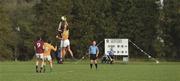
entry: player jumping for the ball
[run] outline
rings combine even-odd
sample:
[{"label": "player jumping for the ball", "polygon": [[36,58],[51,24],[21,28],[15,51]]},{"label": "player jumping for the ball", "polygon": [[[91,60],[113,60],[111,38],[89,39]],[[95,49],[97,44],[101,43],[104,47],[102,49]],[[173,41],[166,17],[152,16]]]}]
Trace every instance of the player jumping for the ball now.
[{"label": "player jumping for the ball", "polygon": [[59,32],[63,32],[59,34],[61,34],[59,37],[59,35],[55,37],[61,40],[61,46],[60,44],[61,51],[61,55],[60,58],[61,56],[60,63],[62,63],[62,57],[63,59],[66,54],[66,50],[67,48],[67,52],[68,50],[71,55],[74,60],[74,58],[73,53],[70,48],[69,34],[69,31],[68,24],[65,17],[63,16],[61,17],[62,21],[63,22],[60,22],[58,30]]}]

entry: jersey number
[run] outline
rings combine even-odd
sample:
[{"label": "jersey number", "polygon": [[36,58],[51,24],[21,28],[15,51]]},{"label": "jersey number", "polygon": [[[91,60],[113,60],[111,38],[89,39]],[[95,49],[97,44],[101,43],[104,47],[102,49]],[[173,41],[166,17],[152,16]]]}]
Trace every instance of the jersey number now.
[{"label": "jersey number", "polygon": [[38,48],[41,47],[41,43],[37,43],[37,46]]}]

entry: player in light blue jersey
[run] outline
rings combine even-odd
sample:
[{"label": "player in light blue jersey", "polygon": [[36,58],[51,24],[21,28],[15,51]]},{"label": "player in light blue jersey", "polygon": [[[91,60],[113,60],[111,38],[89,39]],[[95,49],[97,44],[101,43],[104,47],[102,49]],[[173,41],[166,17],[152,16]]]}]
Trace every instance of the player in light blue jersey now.
[{"label": "player in light blue jersey", "polygon": [[89,51],[90,59],[91,60],[90,63],[90,69],[91,67],[91,70],[94,63],[97,70],[97,58],[99,53],[99,49],[96,45],[96,41],[93,41],[92,45],[89,47]]}]

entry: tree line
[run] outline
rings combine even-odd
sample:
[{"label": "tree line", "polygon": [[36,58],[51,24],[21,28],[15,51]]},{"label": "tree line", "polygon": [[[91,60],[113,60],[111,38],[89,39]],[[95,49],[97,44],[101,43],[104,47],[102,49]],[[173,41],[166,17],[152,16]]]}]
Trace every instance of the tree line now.
[{"label": "tree line", "polygon": [[[0,60],[31,60],[34,54],[33,43],[37,36],[41,36],[45,40],[49,39],[52,40],[54,45],[58,45],[58,41],[55,37],[57,34],[57,30],[61,17],[62,16],[66,16],[69,24],[70,30],[70,35],[71,47],[74,53],[75,57],[79,58],[83,56],[87,51],[88,47],[93,39],[99,42],[107,38],[127,38],[136,43],[140,47],[154,57],[158,58],[167,59],[171,59],[180,60],[180,23],[180,0],[164,0],[164,4],[163,9],[157,0],[0,0]],[[143,56],[140,51],[136,49],[133,45],[129,44],[130,57],[138,58]],[[101,55],[103,55],[104,49],[104,45],[102,44],[98,47],[100,47]]]}]

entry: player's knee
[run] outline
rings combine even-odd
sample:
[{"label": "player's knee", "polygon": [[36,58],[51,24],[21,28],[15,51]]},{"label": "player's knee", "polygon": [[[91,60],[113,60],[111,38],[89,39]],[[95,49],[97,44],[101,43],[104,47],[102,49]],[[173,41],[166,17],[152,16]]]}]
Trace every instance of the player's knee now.
[{"label": "player's knee", "polygon": [[95,59],[94,63],[97,64],[97,61]]},{"label": "player's knee", "polygon": [[52,64],[52,61],[49,61],[50,64]]}]

